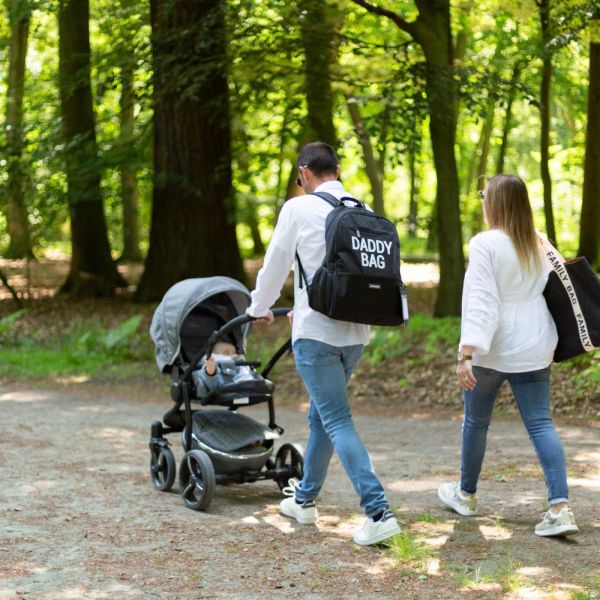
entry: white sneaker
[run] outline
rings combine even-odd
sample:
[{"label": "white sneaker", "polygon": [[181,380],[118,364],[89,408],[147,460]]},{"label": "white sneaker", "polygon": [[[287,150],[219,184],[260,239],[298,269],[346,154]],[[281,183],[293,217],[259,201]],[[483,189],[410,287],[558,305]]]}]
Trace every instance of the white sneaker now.
[{"label": "white sneaker", "polygon": [[577,534],[579,530],[576,524],[572,510],[567,506],[561,509],[558,513],[553,513],[550,508],[544,515],[542,521],[535,526],[535,534],[539,536],[565,536]]},{"label": "white sneaker", "polygon": [[299,483],[297,479],[293,478],[288,481],[288,485],[282,489],[282,493],[288,497],[280,502],[280,512],[286,516],[293,518],[298,522],[302,524],[313,524],[317,521],[318,514],[314,500],[306,501],[299,505],[295,499],[295,489]]},{"label": "white sneaker", "polygon": [[450,482],[439,485],[438,492],[438,498],[446,505],[462,516],[475,516],[478,514],[477,505],[477,497],[473,494],[467,494],[461,491],[459,483]]},{"label": "white sneaker", "polygon": [[401,529],[391,511],[392,510],[385,510],[384,514],[380,520],[376,522],[368,517],[360,528],[354,530],[353,539],[356,544],[365,545],[377,544],[393,536],[401,533]]}]

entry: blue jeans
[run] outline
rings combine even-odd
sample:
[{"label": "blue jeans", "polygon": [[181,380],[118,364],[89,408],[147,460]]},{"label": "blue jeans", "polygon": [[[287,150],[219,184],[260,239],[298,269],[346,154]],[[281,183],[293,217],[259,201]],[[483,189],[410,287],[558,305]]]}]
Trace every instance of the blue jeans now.
[{"label": "blue jeans", "polygon": [[568,497],[565,460],[562,444],[552,422],[549,405],[550,387],[550,368],[520,373],[503,373],[488,368],[473,366],[473,372],[477,380],[476,389],[463,392],[465,414],[462,431],[461,488],[468,493],[475,493],[485,453],[487,434],[497,393],[504,380],[508,380],[514,395],[522,418],[538,456],[542,467],[548,489],[548,499],[550,504],[566,501]]},{"label": "blue jeans", "polygon": [[335,450],[360,499],[360,504],[367,515],[371,517],[388,507],[383,488],[374,471],[369,455],[354,426],[348,401],[346,385],[362,353],[362,345],[337,347],[311,339],[297,339],[293,346],[296,368],[310,395],[309,424],[310,431],[305,454],[303,478],[296,490],[295,496],[298,501],[315,500],[319,494],[325,480],[330,461]]}]

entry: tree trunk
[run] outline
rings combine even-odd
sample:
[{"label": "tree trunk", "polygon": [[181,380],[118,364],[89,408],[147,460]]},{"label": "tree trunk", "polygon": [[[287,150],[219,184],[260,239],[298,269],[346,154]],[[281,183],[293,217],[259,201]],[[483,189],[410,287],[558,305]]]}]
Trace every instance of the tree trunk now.
[{"label": "tree trunk", "polygon": [[151,0],[151,14],[153,37],[154,87],[154,185],[150,244],[143,275],[136,294],[137,301],[149,302],[159,300],[171,285],[185,278],[227,275],[241,280],[245,278],[236,237],[234,200],[231,171],[231,142],[224,5],[220,0]]},{"label": "tree trunk", "polygon": [[308,111],[307,120],[303,143],[317,141],[325,142],[335,147],[337,142],[333,119],[333,92],[331,86],[331,65],[335,52],[336,21],[334,19],[334,6],[322,0],[300,0],[298,5],[300,9],[300,23],[305,59],[305,70],[306,92]]},{"label": "tree trunk", "polygon": [[6,128],[7,180],[6,215],[9,244],[5,254],[7,258],[24,258],[32,255],[32,249],[25,197],[25,174],[23,164],[23,149],[24,143],[22,125],[25,70],[25,63],[27,52],[31,8],[28,0],[10,0],[7,4],[9,15],[11,33],[9,55],[9,67],[7,89]]},{"label": "tree trunk", "polygon": [[551,39],[550,24],[550,0],[540,0],[539,4],[540,12],[542,39],[542,51],[543,65],[540,92],[540,113],[541,125],[540,148],[541,159],[540,166],[543,185],[544,209],[547,237],[557,245],[552,202],[552,183],[549,166],[549,146],[551,109],[550,100],[551,94],[552,62],[551,51],[548,45]]},{"label": "tree trunk", "polygon": [[473,182],[476,182],[476,174],[478,170],[479,158],[481,155],[483,144],[483,132],[485,125],[483,121],[477,143],[469,158],[466,178],[465,183],[464,195],[468,198],[472,192]]},{"label": "tree trunk", "polygon": [[440,262],[440,279],[434,311],[435,316],[460,315],[462,290],[464,275],[464,257],[459,205],[459,184],[454,150],[456,129],[455,110],[456,95],[453,79],[453,64],[450,22],[450,6],[447,0],[433,3],[420,0],[417,5],[424,21],[429,27],[422,27],[421,40],[427,63],[426,88],[430,117],[430,130],[437,181],[436,204],[438,243]]},{"label": "tree trunk", "polygon": [[418,193],[416,160],[417,146],[414,142],[410,142],[408,149],[408,160],[410,185],[409,196],[408,235],[412,238],[416,237],[416,233],[418,224]]},{"label": "tree trunk", "polygon": [[132,164],[127,149],[132,147],[134,143],[134,115],[135,101],[134,78],[135,58],[132,54],[123,58],[121,69],[120,125],[120,143],[122,150],[122,161],[120,170],[122,207],[123,211],[123,249],[120,261],[140,262],[142,258],[140,247],[140,232],[138,198],[138,189],[135,169]]},{"label": "tree trunk", "polygon": [[70,271],[62,290],[78,297],[89,296],[109,296],[113,294],[116,286],[123,284],[111,256],[100,186],[101,171],[97,150],[90,78],[89,9],[88,0],[59,0],[59,81],[68,191],[68,199],[71,222],[71,237],[72,251]]},{"label": "tree trunk", "polygon": [[373,198],[373,209],[377,213],[385,217],[384,199],[383,194],[382,175],[379,169],[378,163],[374,154],[373,147],[359,110],[358,101],[353,98],[347,98],[347,104],[357,137],[361,145],[365,162],[365,168],[371,187]]},{"label": "tree trunk", "polygon": [[253,256],[263,256],[266,250],[260,234],[259,225],[256,212],[256,204],[248,199],[247,204],[247,224],[250,230],[253,246]]},{"label": "tree trunk", "polygon": [[366,0],[352,0],[357,4],[372,12],[388,17],[401,29],[411,35],[424,51],[426,62],[426,89],[430,118],[430,130],[437,180],[436,203],[436,217],[440,263],[440,279],[434,311],[435,316],[460,315],[464,267],[464,256],[462,246],[462,235],[459,206],[459,183],[454,149],[456,133],[456,114],[455,109],[456,97],[453,68],[453,56],[449,0],[415,0],[420,16],[414,21],[408,22],[395,12],[372,4]]},{"label": "tree trunk", "polygon": [[[480,150],[476,180],[476,188],[478,192],[482,191],[486,184],[487,165],[495,114],[495,100],[490,97],[486,109],[486,116],[482,124]],[[475,209],[472,213],[472,233],[475,234],[481,231],[483,227],[483,208],[481,202],[475,202]]]},{"label": "tree trunk", "polygon": [[496,168],[496,174],[500,174],[504,172],[507,148],[509,135],[512,128],[512,109],[517,90],[517,86],[523,66],[523,61],[517,60],[514,65],[510,82],[509,89],[506,101],[506,106],[500,148],[498,154]]},{"label": "tree trunk", "polygon": [[[600,42],[591,41],[590,48],[588,102],[588,119],[586,137],[586,148],[584,170],[583,197],[580,224],[580,237],[578,254],[586,256],[596,270],[600,270],[600,112],[598,108],[600,104]],[[595,22],[600,25],[600,14],[597,12],[594,18]]]}]

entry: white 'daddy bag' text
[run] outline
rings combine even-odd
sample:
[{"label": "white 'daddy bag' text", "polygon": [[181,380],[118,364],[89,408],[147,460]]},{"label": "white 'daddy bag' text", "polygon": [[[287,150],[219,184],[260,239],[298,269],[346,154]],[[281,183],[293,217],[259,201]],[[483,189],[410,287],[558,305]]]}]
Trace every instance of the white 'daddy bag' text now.
[{"label": "white 'daddy bag' text", "polygon": [[351,236],[352,249],[360,251],[361,266],[382,269],[386,269],[386,263],[385,256],[391,255],[392,241],[386,241],[363,237]]}]

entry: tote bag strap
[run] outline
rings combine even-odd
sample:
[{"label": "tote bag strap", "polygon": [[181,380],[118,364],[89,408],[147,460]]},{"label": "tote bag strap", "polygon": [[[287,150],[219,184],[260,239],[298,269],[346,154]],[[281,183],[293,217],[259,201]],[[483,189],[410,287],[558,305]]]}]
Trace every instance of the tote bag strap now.
[{"label": "tote bag strap", "polygon": [[540,235],[538,235],[538,239],[544,250],[544,256],[546,260],[554,270],[556,270],[554,266],[554,259],[558,259],[559,262],[564,264],[566,261],[565,259],[560,253],[548,240],[544,238]]},{"label": "tote bag strap", "polygon": [[547,240],[540,236],[537,236],[544,250],[544,258],[551,268],[555,271],[569,298],[576,321],[579,336],[582,346],[587,353],[597,348],[592,343],[587,324],[577,296],[576,289],[572,282],[565,264],[565,259],[555,247]]}]

